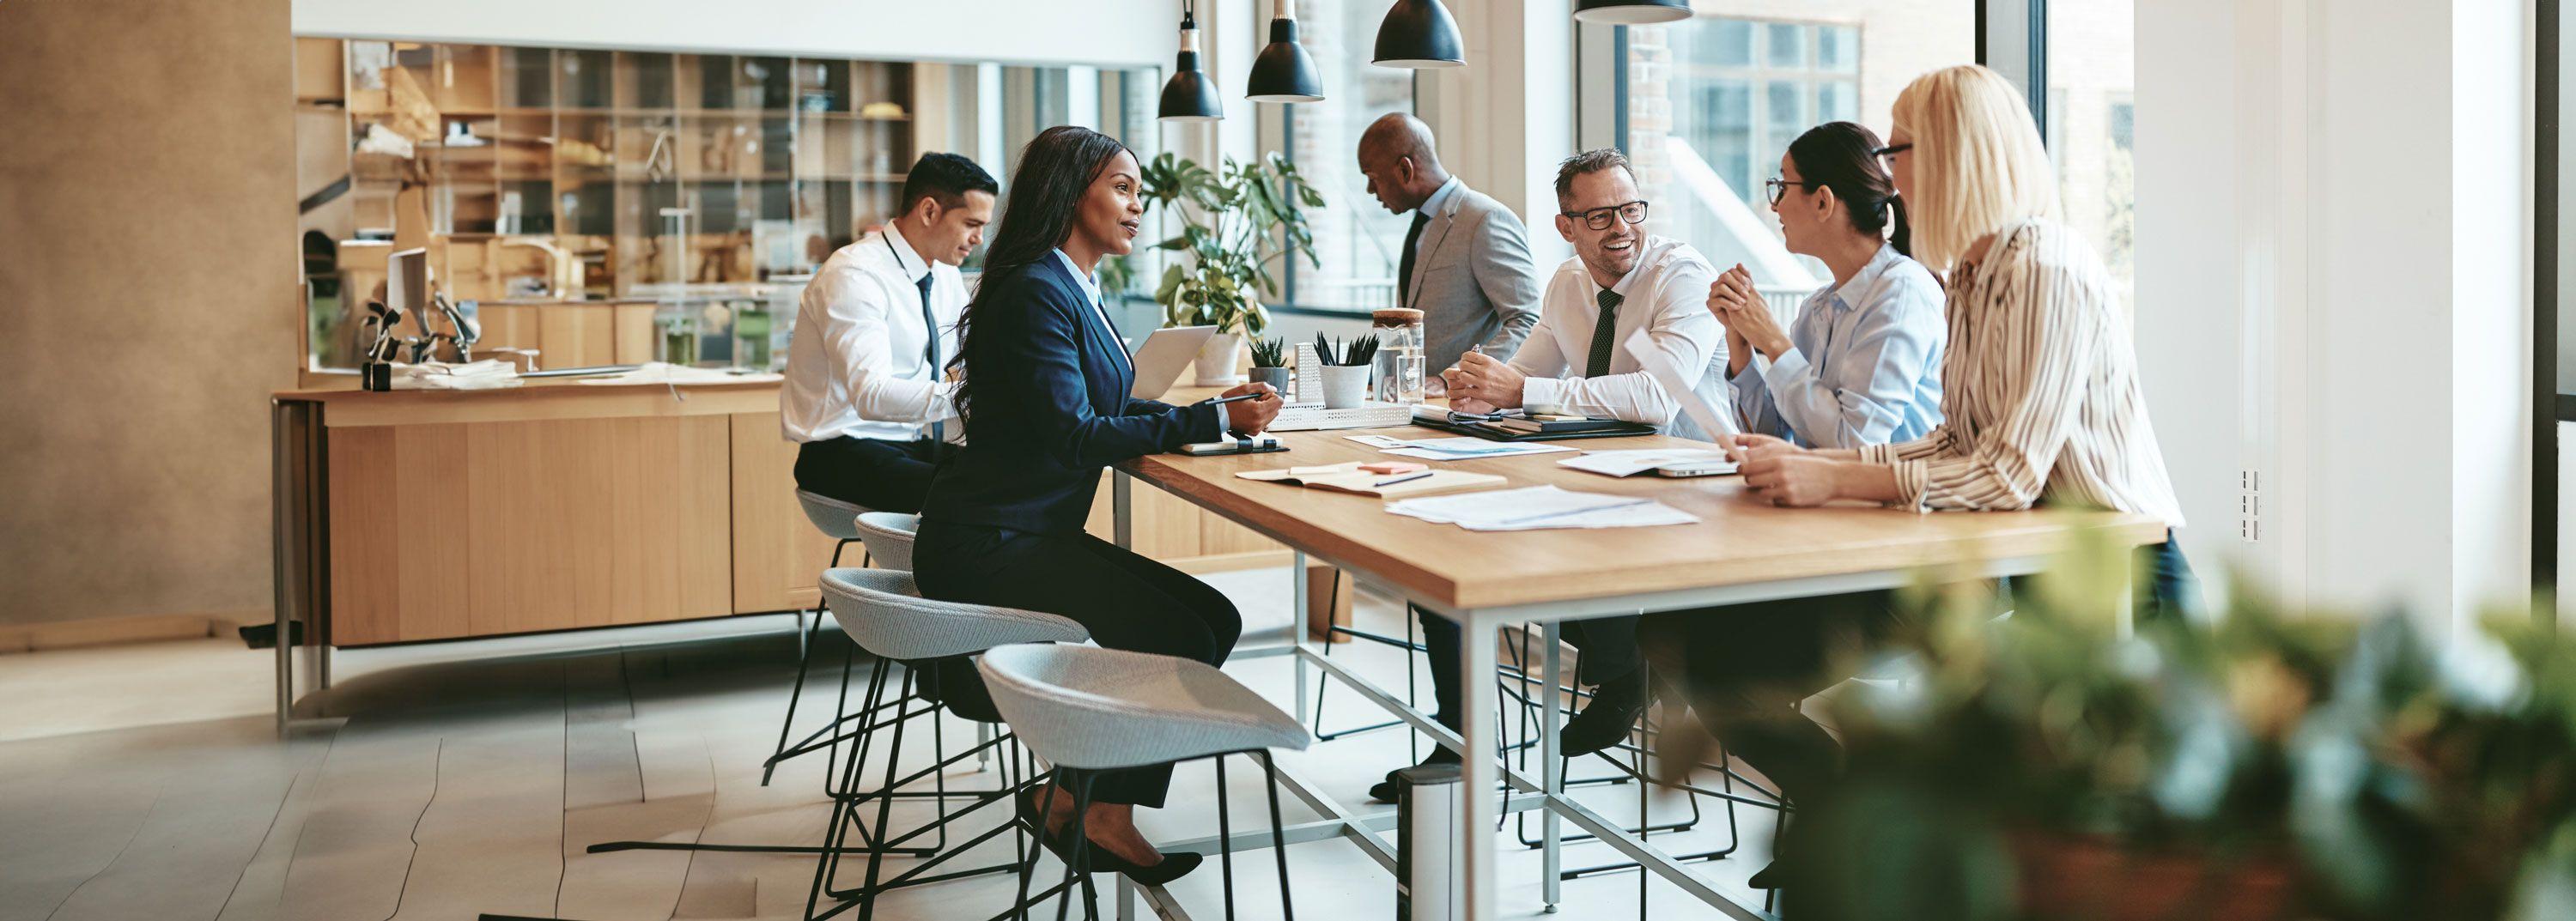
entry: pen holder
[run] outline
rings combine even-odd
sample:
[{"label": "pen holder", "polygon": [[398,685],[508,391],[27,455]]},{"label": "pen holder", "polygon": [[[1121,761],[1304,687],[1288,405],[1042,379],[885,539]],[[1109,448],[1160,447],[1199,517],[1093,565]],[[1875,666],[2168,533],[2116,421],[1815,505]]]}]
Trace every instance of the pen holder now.
[{"label": "pen holder", "polygon": [[1364,404],[1371,367],[1364,365],[1344,366],[1326,365],[1319,369],[1326,409],[1357,408]]}]

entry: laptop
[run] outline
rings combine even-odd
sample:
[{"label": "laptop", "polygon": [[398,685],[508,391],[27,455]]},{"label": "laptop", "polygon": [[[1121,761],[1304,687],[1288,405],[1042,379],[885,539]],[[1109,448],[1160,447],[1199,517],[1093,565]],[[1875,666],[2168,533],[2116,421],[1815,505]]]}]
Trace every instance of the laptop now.
[{"label": "laptop", "polygon": [[1175,384],[1184,369],[1190,367],[1216,330],[1215,326],[1168,327],[1153,331],[1132,356],[1131,362],[1135,370],[1130,397],[1150,400],[1159,399]]}]

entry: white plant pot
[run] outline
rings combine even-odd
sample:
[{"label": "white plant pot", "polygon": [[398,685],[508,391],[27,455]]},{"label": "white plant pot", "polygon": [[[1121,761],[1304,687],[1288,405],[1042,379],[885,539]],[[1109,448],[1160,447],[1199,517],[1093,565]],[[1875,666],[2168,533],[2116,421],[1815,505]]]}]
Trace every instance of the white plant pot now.
[{"label": "white plant pot", "polygon": [[1325,407],[1329,409],[1356,408],[1364,404],[1371,369],[1368,365],[1350,366],[1327,366],[1320,368]]},{"label": "white plant pot", "polygon": [[1242,337],[1235,333],[1220,333],[1210,337],[1195,360],[1197,386],[1232,386],[1243,381],[1241,370]]}]

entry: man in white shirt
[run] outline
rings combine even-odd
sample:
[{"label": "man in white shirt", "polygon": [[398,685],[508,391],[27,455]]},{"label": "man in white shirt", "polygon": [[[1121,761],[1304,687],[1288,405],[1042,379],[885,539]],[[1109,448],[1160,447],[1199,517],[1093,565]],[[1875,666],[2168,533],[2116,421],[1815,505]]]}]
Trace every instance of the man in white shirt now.
[{"label": "man in white shirt", "polygon": [[[1626,339],[1641,329],[1666,362],[1694,377],[1694,391],[1713,407],[1726,407],[1726,342],[1723,328],[1703,305],[1719,272],[1689,245],[1642,233],[1648,208],[1625,156],[1612,149],[1579,153],[1561,163],[1555,186],[1560,210],[1554,225],[1576,251],[1548,280],[1537,325],[1508,361],[1474,351],[1462,356],[1459,365],[1445,373],[1452,408],[1473,411],[1525,408],[1649,423],[1680,437],[1709,440],[1625,348]],[[1564,634],[1581,649],[1578,681],[1597,686],[1593,700],[1563,728],[1561,752],[1569,756],[1589,754],[1620,742],[1649,701],[1636,639],[1638,618],[1630,616],[1569,621]],[[1459,637],[1455,624],[1427,615],[1423,620],[1436,684],[1455,681]],[[1443,701],[1454,695],[1446,687],[1435,687]]]},{"label": "man in white shirt", "polygon": [[918,512],[937,465],[953,452],[953,384],[942,369],[956,353],[959,317],[970,298],[957,268],[980,242],[993,213],[998,185],[972,160],[953,154],[931,152],[912,165],[901,194],[902,211],[884,227],[838,250],[819,268],[803,294],[782,390],[781,421],[785,437],[800,444],[794,475],[800,489],[881,511]]}]

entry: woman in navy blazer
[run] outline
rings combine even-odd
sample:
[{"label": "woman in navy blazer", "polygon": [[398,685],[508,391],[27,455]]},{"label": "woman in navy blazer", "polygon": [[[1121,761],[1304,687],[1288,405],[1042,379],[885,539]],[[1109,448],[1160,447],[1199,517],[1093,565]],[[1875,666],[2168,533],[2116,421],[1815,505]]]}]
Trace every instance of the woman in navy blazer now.
[{"label": "woman in navy blazer", "polygon": [[[914,558],[917,583],[926,597],[1055,613],[1081,622],[1099,645],[1223,663],[1240,633],[1240,615],[1225,597],[1205,582],[1083,532],[1103,468],[1117,461],[1266,428],[1282,404],[1266,385],[1248,384],[1227,392],[1265,394],[1251,401],[1180,406],[1130,398],[1134,368],[1102,304],[1092,273],[1100,258],[1131,252],[1143,213],[1141,172],[1135,156],[1116,140],[1081,127],[1061,126],[1043,132],[1023,151],[976,296],[961,319],[965,332],[956,362],[965,371],[954,401],[965,422],[966,447],[938,470],[924,505]],[[1133,826],[1132,808],[1161,806],[1171,771],[1163,766],[1098,775],[1084,822],[1092,869],[1121,871],[1140,882],[1161,885],[1195,867],[1197,854],[1158,854]],[[1062,853],[1061,835],[1073,816],[1071,791],[1056,791],[1043,818],[1034,792],[1018,804],[1023,817],[1046,824],[1048,845]]]}]

